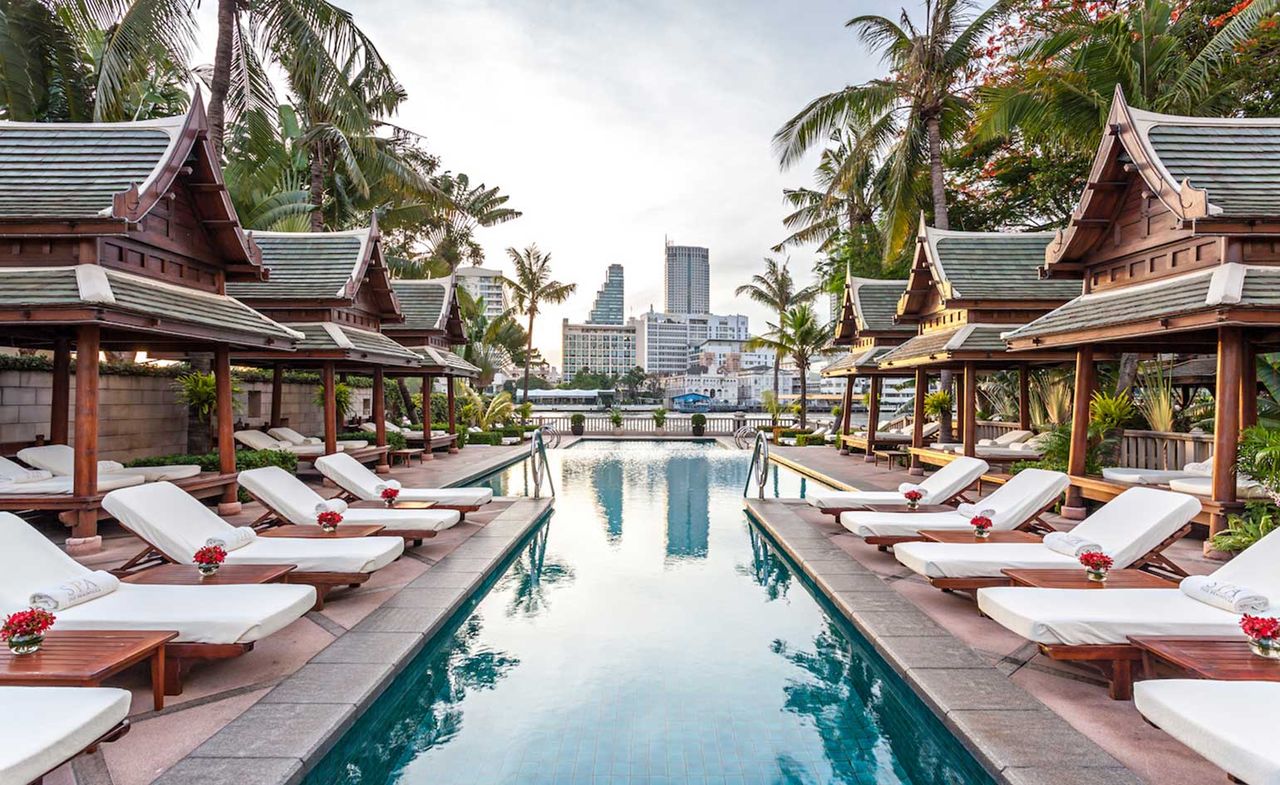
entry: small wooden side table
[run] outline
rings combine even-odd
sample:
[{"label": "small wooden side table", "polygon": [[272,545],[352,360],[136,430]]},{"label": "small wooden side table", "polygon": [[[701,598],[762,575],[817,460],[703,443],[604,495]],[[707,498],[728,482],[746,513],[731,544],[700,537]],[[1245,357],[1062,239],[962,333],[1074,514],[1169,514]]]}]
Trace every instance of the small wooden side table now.
[{"label": "small wooden side table", "polygon": [[1142,653],[1144,673],[1150,678],[1154,675],[1153,666],[1159,661],[1185,671],[1194,678],[1218,680],[1241,680],[1280,681],[1280,660],[1263,658],[1251,653],[1246,638],[1188,637],[1152,637],[1132,636],[1128,641]]},{"label": "small wooden side table", "polygon": [[398,461],[404,464],[406,468],[411,467],[413,459],[416,457],[421,465],[423,461],[423,456],[425,452],[425,448],[407,448],[392,450],[389,453],[389,457],[390,465],[394,467]]},{"label": "small wooden side table", "polygon": [[219,585],[260,584],[284,582],[286,575],[296,569],[296,565],[289,564],[269,565],[251,565],[223,564],[213,576],[203,577],[194,565],[178,564],[164,564],[121,578],[123,582],[146,585]]},{"label": "small wooden side table", "polygon": [[1087,578],[1083,566],[1077,569],[1021,569],[1009,568],[1002,570],[1003,574],[1010,578],[1012,585],[1017,586],[1063,589],[1130,589],[1134,588],[1155,589],[1177,588],[1178,584],[1147,572],[1135,569],[1110,570],[1106,582],[1091,581]]},{"label": "small wooden side table", "polygon": [[925,541],[956,544],[1021,543],[1036,543],[1041,542],[1041,537],[1032,533],[1016,530],[1008,531],[1004,530],[991,532],[987,538],[977,538],[971,531],[959,530],[923,530],[918,533]]},{"label": "small wooden side table", "polygon": [[408,501],[398,501],[390,508],[382,500],[358,500],[348,503],[349,509],[381,509],[419,511],[430,509],[436,505],[435,501],[416,500]]},{"label": "small wooden side table", "polygon": [[335,532],[326,532],[317,525],[286,525],[264,529],[258,532],[259,537],[280,538],[325,539],[336,539],[364,537],[379,534],[385,527],[381,525],[367,524],[344,524],[339,525]]},{"label": "small wooden side table", "polygon": [[892,449],[872,450],[873,458],[873,468],[878,466],[882,458],[886,464],[886,468],[894,468],[895,464],[900,460],[904,463],[910,458],[910,453],[904,450]]},{"label": "small wooden side table", "polygon": [[880,504],[865,505],[866,509],[872,512],[883,513],[902,513],[911,514],[922,513],[955,512],[957,507],[943,504],[920,504],[917,508],[913,510],[909,508],[904,504],[900,505]]},{"label": "small wooden side table", "polygon": [[132,631],[96,630],[66,631],[52,630],[46,634],[43,647],[33,654],[15,655],[6,650],[0,654],[0,686],[72,686],[97,687],[108,678],[140,662],[150,659],[153,703],[155,710],[164,708],[165,644],[177,637],[177,631]]}]

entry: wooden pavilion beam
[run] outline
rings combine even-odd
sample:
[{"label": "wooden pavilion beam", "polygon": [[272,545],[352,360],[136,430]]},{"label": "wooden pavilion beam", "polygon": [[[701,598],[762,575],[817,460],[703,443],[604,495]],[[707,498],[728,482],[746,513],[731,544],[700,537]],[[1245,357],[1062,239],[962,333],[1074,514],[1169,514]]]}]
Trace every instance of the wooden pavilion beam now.
[{"label": "wooden pavilion beam", "polygon": [[[380,366],[375,366],[373,372],[373,388],[372,415],[375,421],[376,445],[380,448],[387,447],[385,396],[384,385],[385,381],[384,372]],[[374,470],[380,474],[389,474],[391,470],[389,463],[389,452],[383,451],[379,457],[379,461]]]},{"label": "wooden pavilion beam", "polygon": [[69,339],[57,338],[54,347],[49,439],[52,444],[69,444],[70,372],[71,353]]},{"label": "wooden pavilion beam", "polygon": [[964,379],[966,369],[971,364],[963,364],[960,369],[953,374],[953,382],[955,386],[954,395],[954,403],[957,415],[953,423],[953,438],[963,446],[965,440],[964,424],[965,426],[964,411],[966,407],[965,397],[967,390]]},{"label": "wooden pavilion beam", "polygon": [[272,368],[272,378],[270,420],[271,427],[279,427],[283,425],[282,411],[283,397],[283,384],[284,368],[281,363],[275,363]]},{"label": "wooden pavilion beam", "polygon": [[1257,348],[1251,341],[1245,341],[1241,381],[1240,422],[1240,426],[1242,430],[1256,425],[1258,420],[1257,408],[1258,400],[1257,359]]},{"label": "wooden pavilion beam", "polygon": [[[913,407],[912,446],[921,449],[924,445],[924,436],[923,431],[925,412],[924,398],[927,392],[928,378],[926,369],[918,366],[915,373],[915,395]],[[917,455],[913,454],[911,460],[909,474],[921,477],[924,473],[923,467]]]},{"label": "wooden pavilion beam", "polygon": [[879,376],[871,377],[868,401],[867,450],[863,461],[875,463],[874,449],[874,445],[877,434],[880,411],[880,399],[883,382],[883,378]]},{"label": "wooden pavilion beam", "polygon": [[[97,473],[99,422],[99,357],[101,328],[96,325],[82,325],[77,329],[76,353],[75,439],[74,452],[73,492],[76,497],[91,497],[97,494]],[[71,538],[76,541],[97,538],[96,510],[81,509],[73,512]]]},{"label": "wooden pavilion beam", "polygon": [[847,376],[842,399],[841,416],[837,436],[840,453],[847,455],[849,451],[842,438],[848,434],[850,421],[853,395],[853,384],[854,376]]},{"label": "wooden pavilion beam", "polygon": [[[213,368],[215,379],[216,395],[217,447],[219,455],[219,467],[222,474],[234,474],[237,469],[236,452],[234,439],[233,388],[229,346],[224,344],[215,348]],[[224,487],[218,507],[218,515],[233,515],[241,512],[241,504],[238,498],[238,483],[232,482]]]},{"label": "wooden pavilion beam", "polygon": [[[422,377],[422,426],[424,430],[424,450],[422,460],[434,460],[433,451],[429,448],[430,442],[429,438],[432,428],[432,404],[431,400],[434,384],[434,376],[425,373]],[[451,384],[452,380],[446,377]],[[408,408],[412,409],[410,404]]]},{"label": "wooden pavilion beam", "polygon": [[977,378],[976,369],[973,363],[966,363],[964,370],[964,407],[960,414],[963,431],[963,452],[965,456],[972,457],[976,456],[977,432],[976,416],[977,408]]},{"label": "wooden pavilion beam", "polygon": [[[1210,538],[1227,527],[1226,512],[1222,507],[1231,508],[1237,500],[1237,483],[1235,465],[1237,458],[1240,427],[1241,390],[1244,373],[1245,341],[1243,331],[1237,327],[1224,327],[1219,329],[1219,342],[1215,402],[1214,448],[1212,480],[1212,499],[1220,508],[1210,517]],[[1205,541],[1204,550],[1206,555],[1214,555],[1210,540]]]},{"label": "wooden pavilion beam", "polygon": [[325,451],[327,455],[337,452],[337,418],[335,368],[333,362],[324,362],[321,369],[323,393],[323,406]]},{"label": "wooden pavilion beam", "polygon": [[[456,424],[456,393],[455,389],[456,383],[455,379],[446,377],[447,386],[448,430],[451,435],[456,435],[457,431]],[[449,453],[454,454],[458,452],[456,439],[450,444]],[[429,424],[423,424],[427,431],[425,435],[429,435]]]},{"label": "wooden pavilion beam", "polygon": [[1019,429],[1028,431],[1031,427],[1031,411],[1029,382],[1030,366],[1024,363],[1020,365],[1018,370],[1019,390]]},{"label": "wooden pavilion beam", "polygon": [[[1090,404],[1096,383],[1093,350],[1092,345],[1080,346],[1077,352],[1073,413],[1068,464],[1068,474],[1074,477],[1085,476],[1090,410]],[[1068,488],[1066,503],[1062,509],[1063,517],[1074,520],[1084,519],[1086,510],[1081,489],[1073,486]]]}]

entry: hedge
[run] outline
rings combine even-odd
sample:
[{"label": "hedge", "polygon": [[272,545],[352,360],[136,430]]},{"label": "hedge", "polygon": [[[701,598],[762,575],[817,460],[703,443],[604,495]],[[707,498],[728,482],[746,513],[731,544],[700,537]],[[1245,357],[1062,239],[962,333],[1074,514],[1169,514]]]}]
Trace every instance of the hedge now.
[{"label": "hedge", "polygon": [[800,434],[796,436],[797,446],[826,446],[826,435]]},{"label": "hedge", "polygon": [[[236,453],[237,472],[268,466],[278,466],[292,474],[296,474],[298,457],[292,452],[273,450],[252,450],[238,449]],[[127,462],[125,467],[137,467],[171,465],[199,465],[202,471],[211,472],[221,472],[220,457],[218,452],[202,454],[185,454],[144,457]],[[246,503],[253,500],[244,490],[239,490],[239,501]]]},{"label": "hedge", "polygon": [[479,445],[497,446],[501,445],[503,436],[502,432],[467,432],[467,443]]},{"label": "hedge", "polygon": [[782,429],[779,435],[779,438],[797,438],[800,436],[810,434],[813,430],[808,428],[804,429]]},{"label": "hedge", "polygon": [[[376,434],[361,430],[357,431],[339,433],[336,438],[338,442],[345,441],[351,441],[362,440],[374,444],[376,440]],[[387,430],[386,433],[386,440],[389,447],[394,450],[401,450],[407,448],[407,440],[402,434]]]}]

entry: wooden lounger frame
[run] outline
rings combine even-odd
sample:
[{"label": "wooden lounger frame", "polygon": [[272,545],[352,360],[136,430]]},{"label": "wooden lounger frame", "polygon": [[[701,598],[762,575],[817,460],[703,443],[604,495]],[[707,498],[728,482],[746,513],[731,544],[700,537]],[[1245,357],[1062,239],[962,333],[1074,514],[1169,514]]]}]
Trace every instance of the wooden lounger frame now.
[{"label": "wooden lounger frame", "polygon": [[1130,700],[1132,696],[1134,677],[1134,663],[1141,660],[1141,650],[1129,644],[1091,644],[1077,645],[1055,644],[1038,644],[1040,651],[1052,660],[1089,663],[1098,668],[1108,680],[1108,694],[1114,700]]},{"label": "wooden lounger frame", "polygon": [[[131,729],[131,722],[127,717],[105,733],[98,737],[78,753],[67,760],[66,763],[82,754],[92,754],[103,744],[115,741],[127,734]],[[51,772],[46,772],[33,781],[28,785],[42,785],[45,776]]]},{"label": "wooden lounger frame", "polygon": [[[1054,531],[1053,527],[1043,520],[1042,516],[1058,504],[1059,499],[1056,497],[1037,511],[1025,521],[1013,529],[1042,535]],[[925,541],[923,537],[916,535],[898,535],[894,536],[875,536],[863,538],[867,544],[876,545],[881,552],[900,543]]]},{"label": "wooden lounger frame", "polygon": [[[1175,542],[1190,533],[1193,525],[1187,524],[1133,562],[1128,569],[1140,569],[1162,577],[1186,577],[1187,573],[1175,563],[1163,555],[1163,551]],[[1013,585],[1008,576],[968,578],[930,578],[930,583],[937,588],[947,591],[958,591],[971,592],[981,588]]]},{"label": "wooden lounger frame", "polygon": [[[823,514],[831,515],[836,518],[845,512],[865,511],[868,505],[864,504],[859,504],[850,507],[828,508],[822,507],[816,508]],[[950,497],[938,503],[946,505],[946,504],[973,503],[971,499],[966,495],[973,486],[968,486]]]}]

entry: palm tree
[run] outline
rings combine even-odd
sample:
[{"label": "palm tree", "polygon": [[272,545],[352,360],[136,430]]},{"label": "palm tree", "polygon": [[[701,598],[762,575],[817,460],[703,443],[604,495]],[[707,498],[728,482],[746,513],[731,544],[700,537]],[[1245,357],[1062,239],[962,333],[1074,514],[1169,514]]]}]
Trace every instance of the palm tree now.
[{"label": "palm tree", "polygon": [[519,218],[523,213],[507,206],[510,196],[500,193],[499,187],[483,184],[472,185],[466,173],[446,173],[434,178],[434,185],[447,201],[447,207],[428,218],[421,240],[426,247],[428,256],[452,270],[468,262],[478,266],[484,262],[483,248],[475,238],[475,231]]},{"label": "palm tree", "polygon": [[807,374],[814,360],[829,344],[831,337],[831,325],[822,320],[808,303],[792,305],[783,315],[778,325],[771,325],[771,334],[752,339],[748,344],[760,348],[771,348],[777,356],[786,355],[794,362],[800,378],[799,413],[801,429],[807,425]]},{"label": "palm tree", "polygon": [[[773,257],[764,257],[765,272],[753,275],[749,283],[738,286],[735,290],[735,296],[745,296],[777,313],[780,325],[784,316],[793,306],[812,300],[818,292],[818,287],[810,286],[797,290],[794,279],[789,270],[789,258],[780,264]],[[774,348],[775,352],[773,371],[773,390],[776,397],[779,393],[780,362],[783,352],[768,343],[777,335],[777,326],[769,322],[770,332],[752,341],[750,345],[756,348]]]},{"label": "palm tree", "polygon": [[935,227],[950,228],[943,165],[944,146],[965,130],[972,114],[972,53],[979,39],[1007,10],[1012,0],[1000,0],[974,17],[975,0],[938,0],[927,3],[923,29],[917,28],[904,9],[898,23],[878,15],[859,16],[846,23],[872,50],[878,50],[890,67],[891,75],[815,98],[774,135],[774,145],[784,168],[795,163],[812,147],[827,140],[833,132],[848,128],[857,129],[858,143],[852,152],[855,162],[884,157],[878,187],[885,210],[886,255],[895,256],[916,225],[922,200],[920,181],[927,174]]},{"label": "palm tree", "polygon": [[516,269],[514,279],[504,278],[503,283],[507,287],[514,309],[528,317],[528,333],[524,363],[524,375],[523,386],[524,400],[528,400],[530,370],[533,353],[533,337],[534,321],[543,304],[558,304],[564,302],[576,289],[576,284],[559,282],[552,279],[550,268],[551,256],[542,252],[535,244],[529,246],[522,251],[513,247],[506,250]]},{"label": "palm tree", "polygon": [[794,211],[783,219],[784,226],[793,232],[772,249],[779,253],[788,246],[818,243],[818,253],[831,253],[843,232],[858,233],[875,228],[877,196],[875,192],[876,168],[873,159],[855,154],[859,146],[859,138],[850,129],[840,129],[833,132],[814,173],[814,179],[820,190],[806,188],[784,189],[784,200]]}]

